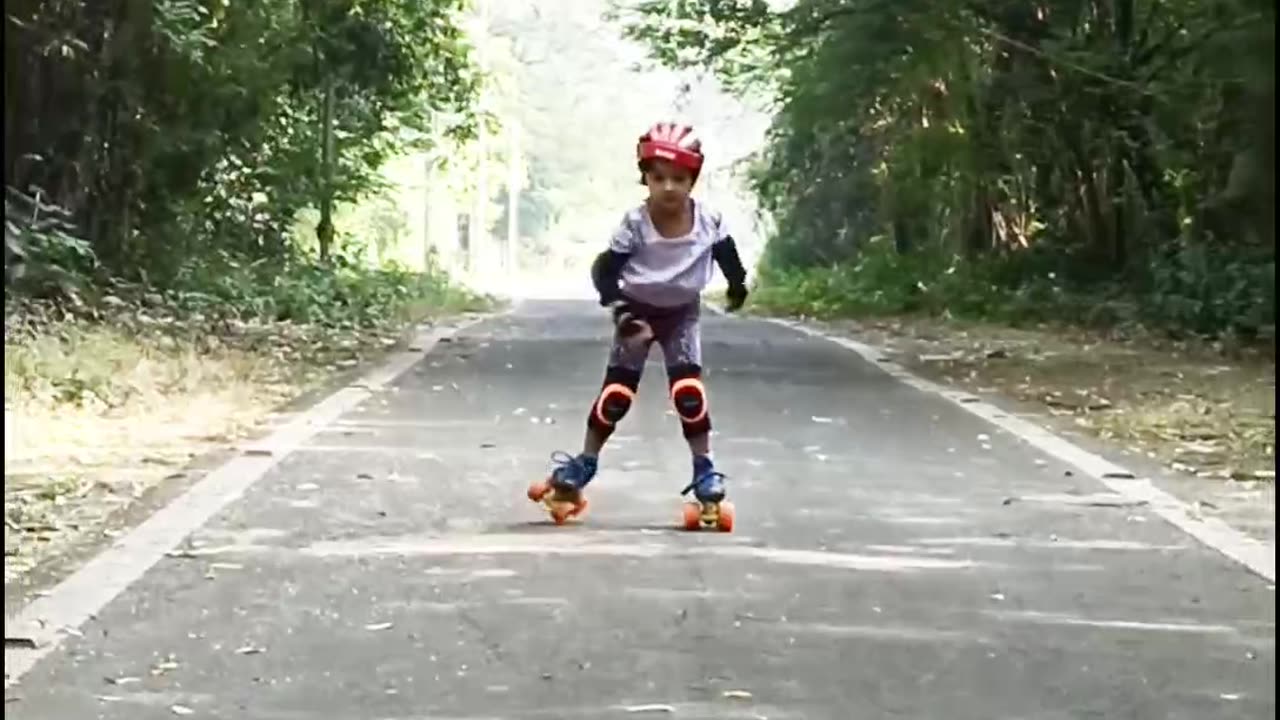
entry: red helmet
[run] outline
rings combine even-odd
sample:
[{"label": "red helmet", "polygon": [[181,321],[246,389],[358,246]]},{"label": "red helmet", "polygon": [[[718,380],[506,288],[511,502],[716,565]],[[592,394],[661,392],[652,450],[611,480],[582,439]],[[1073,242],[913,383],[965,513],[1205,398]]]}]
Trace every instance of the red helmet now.
[{"label": "red helmet", "polygon": [[701,141],[692,127],[676,123],[660,123],[654,125],[640,137],[637,147],[637,157],[641,163],[651,159],[662,159],[670,161],[695,173],[701,169],[704,159],[701,148]]}]

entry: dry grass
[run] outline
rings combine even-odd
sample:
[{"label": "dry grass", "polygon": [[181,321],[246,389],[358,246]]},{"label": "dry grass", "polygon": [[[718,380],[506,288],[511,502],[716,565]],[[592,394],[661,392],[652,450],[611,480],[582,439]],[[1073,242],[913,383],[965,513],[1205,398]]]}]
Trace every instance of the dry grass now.
[{"label": "dry grass", "polygon": [[61,321],[5,341],[5,584],[76,543],[104,532],[112,515],[167,478],[175,478],[192,458],[226,446],[264,426],[274,409],[369,355],[395,343],[394,331],[338,332],[288,326],[235,328],[220,337],[207,332]]}]

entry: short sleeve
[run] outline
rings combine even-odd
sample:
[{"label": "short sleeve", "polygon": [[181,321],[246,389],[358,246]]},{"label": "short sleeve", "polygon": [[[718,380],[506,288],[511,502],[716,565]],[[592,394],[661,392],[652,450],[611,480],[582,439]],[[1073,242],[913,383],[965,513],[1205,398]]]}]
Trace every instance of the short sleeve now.
[{"label": "short sleeve", "polygon": [[716,243],[732,237],[732,225],[720,212],[715,212]]},{"label": "short sleeve", "polygon": [[710,228],[713,243],[717,243],[731,237],[730,223],[727,222],[724,216],[719,210],[707,208],[705,212],[706,221]]},{"label": "short sleeve", "polygon": [[638,224],[632,213],[627,212],[613,232],[609,242],[609,249],[617,253],[632,254],[641,246],[641,239]]}]

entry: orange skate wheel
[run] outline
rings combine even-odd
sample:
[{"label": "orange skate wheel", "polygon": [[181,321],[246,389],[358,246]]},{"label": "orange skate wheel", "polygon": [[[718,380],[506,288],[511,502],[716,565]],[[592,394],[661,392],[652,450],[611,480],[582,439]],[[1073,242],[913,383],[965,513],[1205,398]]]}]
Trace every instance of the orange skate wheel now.
[{"label": "orange skate wheel", "polygon": [[699,528],[701,515],[701,508],[699,504],[693,503],[684,503],[682,509],[682,522],[684,530],[695,530]]},{"label": "orange skate wheel", "polygon": [[557,504],[551,510],[551,516],[555,525],[564,525],[570,517],[574,514],[574,510],[573,506],[567,506],[563,504]]},{"label": "orange skate wheel", "polygon": [[550,489],[546,480],[539,480],[530,484],[527,490],[527,497],[533,502],[540,502]]},{"label": "orange skate wheel", "polygon": [[733,504],[727,501],[721,501],[719,508],[719,512],[717,525],[719,530],[723,532],[732,532],[734,523],[734,508]]}]

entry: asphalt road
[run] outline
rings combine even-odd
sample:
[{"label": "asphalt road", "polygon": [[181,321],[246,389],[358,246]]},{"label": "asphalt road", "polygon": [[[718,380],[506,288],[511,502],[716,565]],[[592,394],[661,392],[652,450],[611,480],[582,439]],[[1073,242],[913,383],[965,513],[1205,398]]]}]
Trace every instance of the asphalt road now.
[{"label": "asphalt road", "polygon": [[1098,501],[1102,486],[938,397],[904,385],[842,347],[764,321],[708,316],[703,334],[718,461],[738,510],[735,533],[687,533],[676,529],[690,465],[655,350],[636,405],[607,449],[582,522],[558,529],[523,494],[528,482],[546,473],[552,450],[576,451],[606,352],[607,321],[591,303],[535,301],[471,327],[433,350],[386,388],[312,437],[188,537],[184,550],[156,563],[7,690],[6,715],[12,719],[171,718],[490,720],[501,718],[917,718],[996,720],[1271,718],[1275,708],[1274,586],[1138,506]]}]

